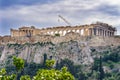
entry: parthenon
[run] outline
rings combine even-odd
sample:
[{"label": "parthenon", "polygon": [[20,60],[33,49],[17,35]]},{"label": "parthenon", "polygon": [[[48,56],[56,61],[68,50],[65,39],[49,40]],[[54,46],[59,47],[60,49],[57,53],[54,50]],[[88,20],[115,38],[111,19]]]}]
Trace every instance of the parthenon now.
[{"label": "parthenon", "polygon": [[22,27],[17,30],[13,29],[11,29],[11,37],[16,37],[25,36],[29,36],[44,35],[52,35],[54,36],[56,34],[60,34],[60,36],[63,36],[70,32],[73,32],[78,33],[82,36],[100,36],[107,37],[114,36],[116,31],[116,28],[111,26],[111,25],[106,24],[106,23],[97,22],[94,24],[85,25],[75,26],[64,26],[54,27],[42,29],[44,28],[41,29],[38,29],[33,26],[29,27]]}]

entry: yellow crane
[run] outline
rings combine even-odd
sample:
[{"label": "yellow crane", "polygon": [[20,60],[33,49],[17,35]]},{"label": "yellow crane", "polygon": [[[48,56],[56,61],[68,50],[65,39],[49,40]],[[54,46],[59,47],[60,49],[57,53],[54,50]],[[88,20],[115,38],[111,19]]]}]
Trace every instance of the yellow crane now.
[{"label": "yellow crane", "polygon": [[66,23],[70,26],[72,25],[62,16],[60,15],[57,16],[60,18]]}]

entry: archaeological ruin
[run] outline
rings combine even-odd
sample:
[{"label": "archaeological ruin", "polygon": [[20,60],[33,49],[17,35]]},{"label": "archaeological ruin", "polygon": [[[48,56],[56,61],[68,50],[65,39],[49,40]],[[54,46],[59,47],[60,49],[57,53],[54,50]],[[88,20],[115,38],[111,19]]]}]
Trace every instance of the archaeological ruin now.
[{"label": "archaeological ruin", "polygon": [[[20,28],[16,30],[17,29],[12,29],[10,30],[11,34],[12,35],[4,36],[0,36],[0,45],[9,44],[16,44],[14,43],[22,44],[29,43],[46,42],[50,42],[57,43],[64,42],[72,40],[80,40],[84,41],[91,37],[99,37],[107,39],[107,38],[109,39],[109,38],[113,38],[117,35],[115,35],[116,31],[117,31],[115,27],[112,27],[112,26],[105,23],[97,22],[94,24],[85,25],[75,26],[64,26],[52,27],[39,29],[34,27],[35,26],[28,27],[24,26],[26,27],[20,27]],[[110,39],[111,41],[115,41],[111,39]]]},{"label": "archaeological ruin", "polygon": [[70,32],[73,32],[78,33],[82,36],[114,36],[116,31],[116,28],[112,27],[112,26],[105,23],[97,22],[94,24],[87,25],[73,26],[64,26],[54,27],[42,29],[38,29],[33,26],[31,27],[22,27],[17,30],[13,29],[11,29],[11,37],[15,37],[26,36],[31,37],[29,36],[44,35],[51,35],[55,36],[53,35],[58,34],[61,36],[63,36]]}]

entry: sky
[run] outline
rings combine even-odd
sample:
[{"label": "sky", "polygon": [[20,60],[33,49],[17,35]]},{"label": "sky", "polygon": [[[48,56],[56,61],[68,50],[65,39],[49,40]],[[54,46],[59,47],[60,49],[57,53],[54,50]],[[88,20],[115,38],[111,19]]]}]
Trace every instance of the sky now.
[{"label": "sky", "polygon": [[70,24],[74,26],[77,25],[81,25],[94,23],[98,21],[101,22],[107,23],[117,28],[117,32],[116,34],[120,35],[120,0],[0,0],[0,36],[9,35],[10,35],[10,29],[17,29],[23,26],[29,26],[27,27],[34,26],[37,28],[42,28],[60,26],[64,26],[68,25],[61,19],[57,16],[59,15],[63,16]]}]

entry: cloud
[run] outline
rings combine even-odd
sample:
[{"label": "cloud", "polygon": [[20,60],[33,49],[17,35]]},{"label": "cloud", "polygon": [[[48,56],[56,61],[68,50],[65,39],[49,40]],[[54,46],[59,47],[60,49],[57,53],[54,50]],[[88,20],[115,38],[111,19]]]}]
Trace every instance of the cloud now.
[{"label": "cloud", "polygon": [[[58,22],[58,14],[62,15],[67,20],[73,25],[90,24],[90,23],[98,21],[105,22],[111,25],[115,26],[119,26],[120,24],[120,4],[119,0],[115,0],[113,3],[113,0],[78,0],[59,0],[54,2],[54,1],[49,3],[45,3],[41,4],[42,3],[38,3],[31,5],[14,5],[4,9],[0,10],[0,16],[1,20],[3,19],[10,20],[11,22],[11,24],[15,24],[14,27],[17,22],[20,26],[25,25],[32,25],[44,27],[64,25],[67,25],[64,21],[60,20],[62,21]],[[118,33],[120,34],[120,28]]]}]

